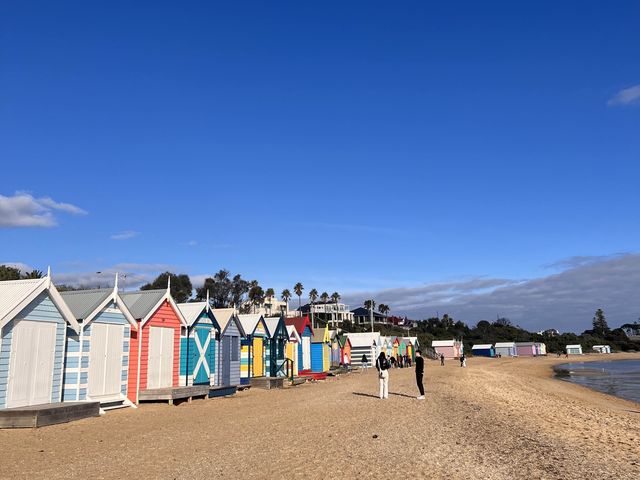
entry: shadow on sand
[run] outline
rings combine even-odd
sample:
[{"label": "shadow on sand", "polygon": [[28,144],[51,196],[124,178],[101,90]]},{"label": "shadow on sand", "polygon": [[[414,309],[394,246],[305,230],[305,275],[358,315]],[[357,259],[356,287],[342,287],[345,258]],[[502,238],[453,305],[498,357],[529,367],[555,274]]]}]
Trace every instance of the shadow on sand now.
[{"label": "shadow on sand", "polygon": [[[372,398],[379,399],[379,396],[377,395],[367,393],[357,392],[353,392],[352,391],[353,395]],[[389,395],[394,396],[404,397],[414,399],[415,397],[407,394],[399,393],[389,392]]]}]

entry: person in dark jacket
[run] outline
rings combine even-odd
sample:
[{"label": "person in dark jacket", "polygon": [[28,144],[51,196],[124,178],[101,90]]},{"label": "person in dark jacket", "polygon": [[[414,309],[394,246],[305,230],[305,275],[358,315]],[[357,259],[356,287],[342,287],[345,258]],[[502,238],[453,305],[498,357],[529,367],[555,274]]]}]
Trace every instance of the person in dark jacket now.
[{"label": "person in dark jacket", "polygon": [[389,371],[390,365],[386,357],[385,352],[381,352],[378,357],[376,361],[376,369],[378,370],[380,387],[379,394],[380,399],[388,399],[388,389]]},{"label": "person in dark jacket", "polygon": [[421,400],[425,400],[424,391],[423,381],[424,367],[424,360],[421,354],[421,350],[416,350],[415,367],[416,381],[420,394],[417,399]]}]

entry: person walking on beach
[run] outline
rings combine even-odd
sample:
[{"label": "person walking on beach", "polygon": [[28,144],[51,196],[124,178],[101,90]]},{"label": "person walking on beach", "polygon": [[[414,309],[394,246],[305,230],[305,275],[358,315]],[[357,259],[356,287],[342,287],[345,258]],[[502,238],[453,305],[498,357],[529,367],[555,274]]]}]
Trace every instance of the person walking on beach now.
[{"label": "person walking on beach", "polygon": [[389,368],[390,366],[388,361],[384,352],[381,352],[376,361],[376,369],[378,370],[380,387],[379,388],[379,395],[380,399],[388,399],[388,390]]},{"label": "person walking on beach", "polygon": [[424,360],[421,355],[421,350],[416,350],[415,355],[415,369],[416,381],[420,394],[417,398],[419,400],[425,400],[424,391],[423,381],[424,365]]},{"label": "person walking on beach", "polygon": [[441,353],[440,356],[440,365],[443,366],[444,366],[445,362],[445,358],[443,353]]},{"label": "person walking on beach", "polygon": [[367,354],[363,354],[361,361],[363,368],[366,369],[368,368],[368,359],[366,355]]}]

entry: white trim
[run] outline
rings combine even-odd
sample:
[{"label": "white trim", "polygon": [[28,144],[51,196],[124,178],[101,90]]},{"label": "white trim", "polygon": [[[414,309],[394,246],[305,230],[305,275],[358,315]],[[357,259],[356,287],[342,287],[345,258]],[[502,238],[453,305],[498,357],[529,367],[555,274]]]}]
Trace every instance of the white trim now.
[{"label": "white trim", "polygon": [[168,291],[163,295],[163,296],[154,306],[149,312],[141,321],[140,328],[144,327],[144,326],[156,312],[160,307],[165,300],[169,302],[180,321],[183,326],[188,328],[187,322]]}]

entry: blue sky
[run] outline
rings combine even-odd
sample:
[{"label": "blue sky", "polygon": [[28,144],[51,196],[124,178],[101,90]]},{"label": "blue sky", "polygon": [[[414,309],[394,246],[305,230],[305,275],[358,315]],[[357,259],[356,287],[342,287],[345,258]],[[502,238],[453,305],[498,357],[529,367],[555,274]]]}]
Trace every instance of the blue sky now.
[{"label": "blue sky", "polygon": [[[639,252],[640,54],[639,3],[621,1],[611,5],[598,2],[444,2],[438,6],[420,2],[244,2],[233,6],[209,2],[24,2],[5,3],[1,8],[0,135],[3,177],[0,205],[0,262],[20,263],[70,276],[120,269],[151,276],[165,266],[200,278],[224,267],[279,290],[301,280],[308,288],[342,292],[355,303],[363,294],[486,278],[519,282],[544,278],[576,265],[548,268],[563,258],[585,257],[608,260],[612,254]],[[552,323],[534,310],[519,314],[507,303],[499,313],[533,325]],[[431,315],[432,304],[406,308],[405,313]],[[474,323],[485,312],[465,311],[465,320]]]}]

